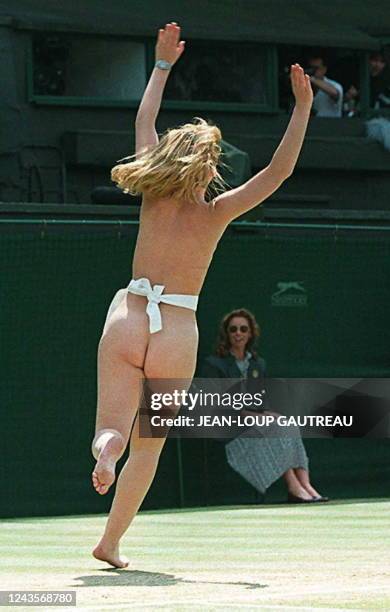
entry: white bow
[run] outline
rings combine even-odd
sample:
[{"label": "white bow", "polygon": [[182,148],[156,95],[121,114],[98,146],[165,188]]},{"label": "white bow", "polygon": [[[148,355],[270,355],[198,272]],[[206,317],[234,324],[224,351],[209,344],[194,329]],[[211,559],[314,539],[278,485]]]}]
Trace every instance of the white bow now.
[{"label": "white bow", "polygon": [[127,290],[131,293],[138,295],[145,296],[148,301],[146,312],[149,318],[149,329],[151,334],[162,330],[162,323],[161,314],[159,306],[160,302],[176,306],[183,307],[196,311],[198,299],[198,296],[187,295],[183,294],[171,294],[163,295],[165,285],[157,285],[151,286],[150,281],[146,278],[142,278],[135,280],[131,280]]},{"label": "white bow", "polygon": [[146,308],[146,312],[149,318],[150,324],[150,333],[154,333],[162,329],[161,311],[158,305],[161,300],[161,295],[164,289],[164,285],[156,285],[152,288],[150,281],[146,278],[139,278],[141,279],[131,281],[128,287],[128,291],[134,294],[147,297],[148,303]]}]

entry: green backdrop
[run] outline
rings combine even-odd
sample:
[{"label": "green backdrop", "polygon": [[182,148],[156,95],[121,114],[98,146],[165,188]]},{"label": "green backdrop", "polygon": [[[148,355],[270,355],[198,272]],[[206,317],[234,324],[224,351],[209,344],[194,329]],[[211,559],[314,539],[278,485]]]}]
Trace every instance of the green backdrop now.
[{"label": "green backdrop", "polygon": [[[55,225],[2,223],[0,227],[1,304],[0,315],[1,352],[0,418],[2,443],[0,516],[12,516],[98,512],[107,511],[112,497],[97,497],[89,483],[93,461],[89,451],[94,426],[96,390],[96,349],[108,305],[117,288],[125,286],[131,275],[131,261],[138,225],[81,224]],[[390,301],[390,233],[356,230],[336,233],[325,230],[254,228],[239,223],[229,228],[217,250],[199,304],[200,349],[199,362],[212,350],[219,320],[229,309],[245,306],[255,313],[262,327],[260,353],[267,359],[269,376],[325,376],[388,377],[390,372],[390,349],[388,305]],[[222,503],[255,503],[259,500],[254,490],[229,469],[225,462],[223,444],[209,440],[168,440],[157,475],[143,506],[149,508]],[[390,446],[387,440],[337,440],[306,440],[316,486],[329,495],[343,497],[388,496]],[[268,492],[270,501],[283,498],[280,482]]]}]

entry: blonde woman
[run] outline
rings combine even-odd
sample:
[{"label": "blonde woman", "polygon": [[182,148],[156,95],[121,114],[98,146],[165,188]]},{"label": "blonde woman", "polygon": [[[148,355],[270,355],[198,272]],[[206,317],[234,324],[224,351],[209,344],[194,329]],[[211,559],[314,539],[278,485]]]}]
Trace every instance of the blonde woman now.
[{"label": "blonde woman", "polygon": [[155,123],[170,70],[184,52],[185,42],[180,39],[180,28],[174,21],[159,30],[156,48],[156,63],[139,108],[135,123],[136,139],[136,152],[132,160],[112,168],[112,178],[122,190],[143,195],[139,233],[133,261],[133,278],[127,288],[119,291],[111,304],[98,350],[98,400],[95,435],[92,445],[92,452],[97,461],[92,475],[93,485],[98,493],[105,494],[115,480],[115,464],[124,452],[130,437],[130,454],[118,478],[115,495],[103,536],[93,552],[95,557],[119,568],[127,567],[129,561],[119,554],[119,541],[129,526],[148,490],[155,474],[164,439],[140,437],[137,416],[143,379],[192,379],[197,355],[198,333],[195,313],[199,294],[218,241],[230,222],[266,199],[292,174],[302,145],[310,114],[313,96],[309,78],[298,64],[291,66],[291,81],[296,103],[288,128],[269,165],[241,186],[221,194],[206,202],[206,192],[210,183],[223,185],[217,169],[220,153],[221,131],[201,119],[167,131],[159,140],[155,127]]}]

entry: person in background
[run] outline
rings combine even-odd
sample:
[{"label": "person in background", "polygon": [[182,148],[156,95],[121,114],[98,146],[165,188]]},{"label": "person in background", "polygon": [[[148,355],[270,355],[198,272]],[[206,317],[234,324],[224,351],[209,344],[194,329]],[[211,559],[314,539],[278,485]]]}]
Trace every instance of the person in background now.
[{"label": "person in background", "polygon": [[390,108],[390,70],[387,64],[384,53],[380,52],[376,52],[369,55],[370,87],[370,107],[377,109],[380,108]]},{"label": "person in background", "polygon": [[[273,482],[283,476],[288,490],[288,502],[293,503],[309,503],[326,501],[329,499],[320,495],[310,482],[307,454],[300,436],[289,437],[284,428],[275,425],[278,429],[278,437],[238,437],[228,442],[225,448],[229,465],[263,494]],[[205,378],[238,378],[251,379],[264,378],[266,369],[265,360],[257,355],[255,344],[261,332],[253,314],[244,307],[227,313],[221,320],[216,354],[206,358],[200,375]],[[264,410],[264,414],[275,414]]]},{"label": "person in background", "polygon": [[[387,63],[386,58],[383,52],[372,52],[369,57],[368,66],[370,77],[370,107],[375,109],[390,108],[390,69]],[[359,112],[360,108],[359,104],[360,92],[356,85],[352,84],[346,93],[347,104],[344,104],[344,111],[348,116],[352,116],[351,111],[355,111]]]},{"label": "person in background", "polygon": [[308,58],[308,68],[307,73],[310,73],[310,79],[314,91],[313,110],[318,117],[331,117],[338,118],[342,116],[343,102],[343,88],[341,84],[325,76],[327,72],[327,65],[324,60],[320,55],[314,55]]},{"label": "person in background", "polygon": [[355,85],[351,84],[346,91],[344,96],[343,107],[343,115],[349,117],[353,117],[360,114],[361,109],[359,101],[359,93]]}]

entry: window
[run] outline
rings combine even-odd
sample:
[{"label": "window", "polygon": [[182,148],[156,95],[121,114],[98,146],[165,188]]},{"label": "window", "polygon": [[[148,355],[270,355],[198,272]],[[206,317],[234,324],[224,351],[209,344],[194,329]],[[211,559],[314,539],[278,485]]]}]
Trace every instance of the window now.
[{"label": "window", "polygon": [[77,98],[86,102],[92,100],[101,101],[124,102],[133,100],[140,101],[146,84],[146,69],[145,44],[114,37],[100,37],[60,34],[36,34],[33,39],[32,68],[32,98],[38,101],[43,97],[57,98],[57,101]]},{"label": "window", "polygon": [[[155,40],[131,40],[123,37],[65,33],[40,33],[33,34],[32,53],[30,59],[29,84],[29,99],[37,103],[67,105],[88,105],[137,107],[145,90],[147,79],[153,68]],[[204,110],[230,110],[256,112],[275,112],[277,93],[275,78],[276,66],[275,47],[256,43],[238,42],[202,41],[189,41],[187,48],[172,72],[164,93],[163,104],[165,108]]]},{"label": "window", "polygon": [[[322,48],[311,48],[302,46],[282,45],[279,48],[279,77],[280,107],[288,111],[294,106],[294,98],[291,90],[289,73],[291,64],[298,62],[303,68],[307,69],[309,57],[321,57],[327,66],[326,77],[341,84],[343,88],[343,116],[354,116],[361,113],[359,95],[361,88],[361,58],[358,51],[348,49]],[[314,94],[318,90],[314,87]]]},{"label": "window", "polygon": [[206,102],[230,104],[247,104],[261,106],[272,106],[271,92],[268,86],[267,55],[267,49],[260,44],[224,43],[191,41],[174,69],[166,87],[165,100],[189,102]]}]

